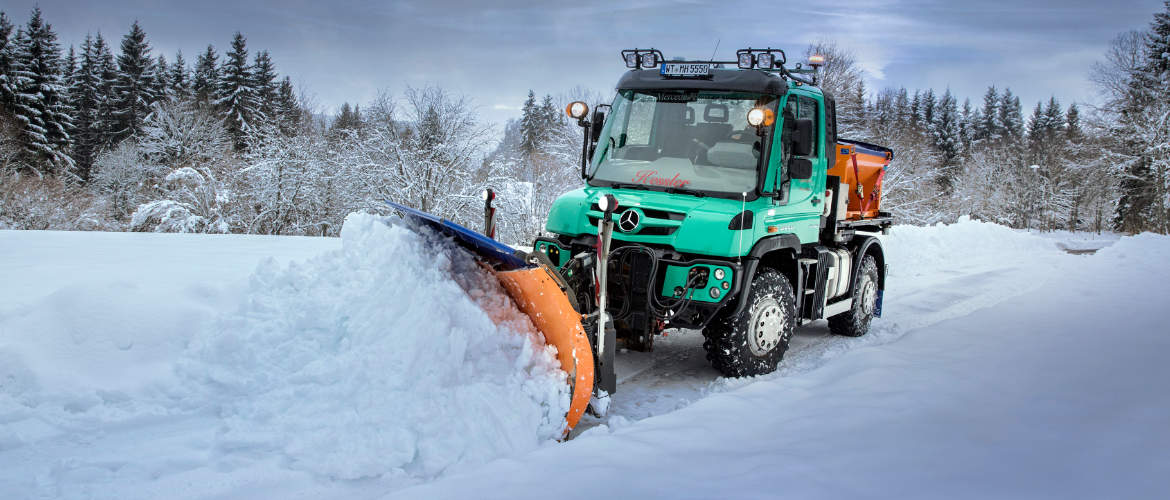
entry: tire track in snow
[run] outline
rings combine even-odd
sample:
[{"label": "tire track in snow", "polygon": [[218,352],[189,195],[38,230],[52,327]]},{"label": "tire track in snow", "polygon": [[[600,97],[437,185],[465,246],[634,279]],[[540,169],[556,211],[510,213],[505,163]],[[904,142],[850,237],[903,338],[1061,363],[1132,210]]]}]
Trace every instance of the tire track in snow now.
[{"label": "tire track in snow", "polygon": [[758,377],[732,379],[723,377],[706,361],[701,331],[695,330],[671,330],[666,337],[657,339],[653,353],[630,353],[625,356],[645,356],[638,362],[650,365],[622,383],[613,397],[609,415],[600,419],[586,415],[574,435],[583,434],[596,427],[614,429],[647,418],[681,409],[711,394],[735,389],[762,380],[770,380],[811,371],[854,349],[894,342],[908,332],[922,329],[990,307],[1037,288],[1047,281],[1062,264],[1075,263],[1078,257],[1063,254],[1054,247],[1053,253],[1023,262],[986,260],[943,272],[903,276],[891,274],[885,292],[883,318],[873,320],[869,334],[856,339],[830,334],[826,321],[816,321],[795,330],[788,352],[776,372]]}]

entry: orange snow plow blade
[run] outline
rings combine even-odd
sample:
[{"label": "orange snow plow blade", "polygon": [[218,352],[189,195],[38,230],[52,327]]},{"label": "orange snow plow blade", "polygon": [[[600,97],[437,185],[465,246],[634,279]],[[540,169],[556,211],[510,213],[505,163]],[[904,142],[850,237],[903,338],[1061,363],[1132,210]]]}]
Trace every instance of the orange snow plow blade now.
[{"label": "orange snow plow blade", "polygon": [[590,401],[594,385],[594,360],[589,340],[581,322],[581,315],[575,311],[564,291],[545,265],[539,267],[496,272],[496,276],[522,312],[529,316],[536,327],[543,334],[547,344],[555,346],[562,369],[568,374],[571,394],[571,401],[567,417],[566,436],[579,421]]}]

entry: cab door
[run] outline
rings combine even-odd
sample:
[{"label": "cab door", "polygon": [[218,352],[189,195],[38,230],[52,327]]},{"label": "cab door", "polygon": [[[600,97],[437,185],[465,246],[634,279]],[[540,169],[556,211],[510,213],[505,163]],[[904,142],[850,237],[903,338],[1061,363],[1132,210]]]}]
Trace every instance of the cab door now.
[{"label": "cab door", "polygon": [[777,134],[775,149],[782,151],[782,181],[786,179],[786,185],[780,185],[781,196],[777,199],[774,214],[768,218],[768,224],[777,226],[780,233],[792,233],[797,235],[803,244],[818,241],[820,226],[820,216],[823,210],[826,164],[824,108],[819,99],[802,91],[794,89],[786,95],[781,121],[789,119],[810,119],[813,123],[814,145],[810,154],[802,157],[812,162],[813,176],[808,179],[791,179],[788,173],[788,165],[793,157],[790,144],[785,144],[783,133]]}]

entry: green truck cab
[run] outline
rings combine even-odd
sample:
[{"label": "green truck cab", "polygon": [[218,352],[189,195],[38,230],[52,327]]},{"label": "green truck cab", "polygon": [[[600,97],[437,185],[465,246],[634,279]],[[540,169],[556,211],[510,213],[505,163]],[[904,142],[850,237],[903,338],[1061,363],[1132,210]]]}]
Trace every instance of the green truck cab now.
[{"label": "green truck cab", "polygon": [[[846,208],[850,192],[831,171],[843,145],[893,157],[888,149],[853,141],[837,141],[834,100],[815,85],[815,69],[786,68],[782,50],[739,50],[736,61],[666,61],[656,49],[622,51],[629,70],[621,78],[612,104],[598,106],[590,117],[586,103],[573,102],[566,111],[585,129],[581,167],[586,186],[559,196],[551,209],[545,229],[553,236],[537,238],[533,249],[546,257],[571,287],[582,312],[596,311],[599,302],[607,304],[600,315],[614,341],[600,345],[647,351],[665,328],[703,329],[708,360],[727,376],[756,375],[774,370],[785,352],[795,326],[826,318],[833,333],[855,336],[866,333],[871,318],[879,315],[885,280],[884,254],[879,239],[868,233],[886,231],[892,222],[887,214],[849,219]],[[599,237],[613,247],[606,255],[599,252]],[[594,268],[603,256],[604,273]]]}]

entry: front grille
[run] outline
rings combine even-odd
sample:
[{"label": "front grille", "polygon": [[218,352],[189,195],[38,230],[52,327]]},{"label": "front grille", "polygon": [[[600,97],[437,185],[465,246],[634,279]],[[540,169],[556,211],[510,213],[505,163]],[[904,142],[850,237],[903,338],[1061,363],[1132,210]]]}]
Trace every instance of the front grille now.
[{"label": "front grille", "polygon": [[[651,218],[675,221],[681,221],[685,219],[686,213],[663,210],[642,207],[638,207],[645,215],[646,217]],[[590,210],[597,212],[601,212],[599,205],[595,203],[591,206]],[[618,210],[614,213],[621,213],[626,207],[619,206]]]},{"label": "front grille", "polygon": [[[664,222],[668,221],[677,223],[681,223],[686,217],[686,213],[650,208],[638,207],[644,216],[641,227],[636,231],[632,233],[622,233],[625,234],[635,234],[641,236],[668,236],[673,234],[678,230],[679,225],[669,225],[665,226],[649,225],[655,222]],[[591,226],[596,227],[601,216],[591,213],[587,216]],[[601,213],[600,208],[596,203],[591,206],[592,212]],[[629,207],[620,207],[614,214],[619,214]]]}]

